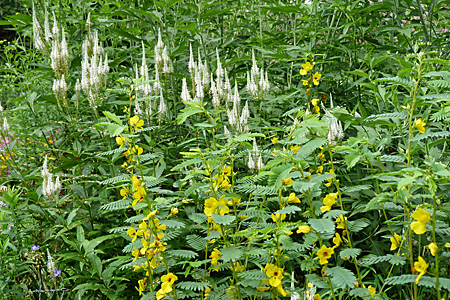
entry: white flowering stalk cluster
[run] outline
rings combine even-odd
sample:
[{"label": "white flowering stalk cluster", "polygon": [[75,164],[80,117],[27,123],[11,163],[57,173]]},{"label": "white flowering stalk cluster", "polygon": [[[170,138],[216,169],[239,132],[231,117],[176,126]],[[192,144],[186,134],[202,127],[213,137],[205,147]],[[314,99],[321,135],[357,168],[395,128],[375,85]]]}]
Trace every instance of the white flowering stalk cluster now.
[{"label": "white flowering stalk cluster", "polygon": [[61,187],[59,176],[56,176],[55,182],[53,182],[53,174],[49,172],[49,171],[47,167],[48,161],[46,156],[44,162],[41,172],[41,174],[44,180],[43,181],[43,193],[48,199],[53,198],[57,196]]},{"label": "white flowering stalk cluster", "polygon": [[5,134],[9,132],[10,127],[7,121],[7,119],[8,118],[4,117],[2,128],[2,130]]},{"label": "white flowering stalk cluster", "polygon": [[262,157],[260,153],[256,143],[256,139],[254,139],[253,142],[253,150],[249,152],[248,168],[251,170],[259,171],[260,169],[264,167],[264,165],[262,161]]},{"label": "white flowering stalk cluster", "polygon": [[270,87],[267,71],[264,72],[263,68],[259,69],[256,62],[255,55],[254,51],[252,51],[252,64],[251,73],[247,72],[247,89],[250,94],[254,99],[259,100],[264,99]]},{"label": "white flowering stalk cluster", "polygon": [[231,110],[227,110],[228,120],[229,124],[233,127],[238,131],[242,133],[249,130],[248,125],[248,120],[250,113],[248,106],[248,100],[243,108],[240,112],[240,95],[239,95],[237,83],[235,83],[234,93],[232,97],[232,101],[233,105]]},{"label": "white flowering stalk cluster", "polygon": [[155,68],[157,69],[157,73],[155,74],[159,75],[158,71],[164,74],[174,73],[173,72],[173,67],[172,62],[167,53],[167,48],[162,41],[161,32],[162,31],[158,30],[158,41],[155,47]]},{"label": "white flowering stalk cluster", "polygon": [[90,29],[91,25],[90,20],[90,16],[89,14],[86,24],[88,34],[82,45],[82,70],[81,89],[87,97],[90,105],[95,111],[101,99],[100,96],[100,91],[107,85],[107,77],[109,70],[107,53],[103,58],[104,51],[99,41],[97,32],[95,31],[92,33]]},{"label": "white flowering stalk cluster", "polygon": [[52,34],[50,29],[48,14],[46,7],[44,13],[44,30],[37,18],[35,10],[34,3],[33,2],[32,11],[33,37],[35,48],[42,52],[45,56],[49,57],[51,53],[51,46]]},{"label": "white flowering stalk cluster", "polygon": [[[300,295],[296,292],[292,292],[290,300],[300,300]],[[294,278],[294,270],[291,275],[291,290],[293,291],[295,289]]]},{"label": "white flowering stalk cluster", "polygon": [[[168,73],[173,72],[173,68],[167,54],[167,49],[162,40],[159,32],[158,43],[155,48],[155,79],[152,85],[150,82],[149,70],[146,62],[145,49],[144,43],[142,43],[143,52],[142,57],[142,63],[138,74],[138,69],[136,66],[136,82],[142,82],[136,85],[136,98],[145,98],[145,107],[143,112],[138,101],[135,102],[135,114],[145,116],[149,118],[152,113],[152,98],[159,98],[160,100],[158,107],[159,120],[160,118],[160,121],[167,110],[167,106],[164,101],[162,86],[159,77],[158,64],[162,69],[163,73]],[[164,65],[169,64],[172,69],[164,71]],[[156,99],[153,107],[157,107]],[[163,46],[162,55],[160,50]],[[157,97],[149,97],[153,95]]]},{"label": "white flowering stalk cluster", "polygon": [[232,89],[231,86],[226,69],[223,68],[220,59],[218,50],[216,49],[217,62],[216,75],[216,81],[213,77],[213,74],[211,74],[211,86],[210,93],[212,96],[212,101],[215,108],[218,109],[221,103],[225,101],[228,109],[228,104],[232,103],[233,99]]},{"label": "white flowering stalk cluster", "polygon": [[193,96],[192,98],[188,88],[186,79],[184,77],[182,84],[182,89],[181,98],[183,102],[190,101],[194,101],[199,103],[203,101],[207,88],[209,84],[210,77],[206,60],[206,58],[204,64],[201,59],[200,50],[198,52],[198,62],[195,61],[192,49],[192,45],[190,45],[190,58],[188,63],[188,67],[191,78],[193,92]]},{"label": "white flowering stalk cluster", "polygon": [[51,60],[51,65],[56,77],[54,81],[52,89],[57,100],[58,105],[61,109],[61,101],[67,108],[67,85],[66,81],[69,69],[68,60],[69,55],[67,43],[65,35],[64,28],[62,28],[61,37],[60,34],[59,24],[57,23],[55,14],[53,11],[53,28],[50,30],[49,18],[47,10],[45,8],[44,17],[44,31],[37,18],[34,6],[33,4],[33,32],[35,47],[42,52],[45,56],[49,56]]},{"label": "white flowering stalk cluster", "polygon": [[[325,114],[323,120],[327,122],[328,122],[329,126],[328,136],[328,140],[332,145],[336,144],[337,141],[343,138],[344,138],[344,134],[341,122],[322,105],[322,109],[324,110]],[[332,101],[330,101],[331,107],[332,108],[333,106]]]}]

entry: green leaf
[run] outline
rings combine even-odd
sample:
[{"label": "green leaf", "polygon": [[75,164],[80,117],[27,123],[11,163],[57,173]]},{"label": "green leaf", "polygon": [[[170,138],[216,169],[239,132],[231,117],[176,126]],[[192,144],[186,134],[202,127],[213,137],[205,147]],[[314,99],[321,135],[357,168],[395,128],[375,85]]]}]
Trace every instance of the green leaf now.
[{"label": "green leaf", "polygon": [[108,111],[103,111],[103,113],[106,117],[115,122],[119,125],[122,125],[122,121],[121,121],[120,117],[119,117],[113,113],[112,113]]},{"label": "green leaf", "polygon": [[384,192],[371,199],[367,205],[366,206],[364,210],[366,212],[370,210],[371,210],[372,207],[379,203],[383,203],[390,199],[391,198],[391,194],[386,192]]},{"label": "green leaf", "polygon": [[197,114],[202,112],[203,110],[198,108],[192,107],[185,107],[185,108],[181,110],[181,112],[177,117],[177,124],[179,125],[184,123],[189,116]]},{"label": "green leaf", "polygon": [[361,159],[361,155],[357,154],[350,154],[345,156],[345,161],[347,165],[347,169],[349,170],[355,166],[357,162]]},{"label": "green leaf", "polygon": [[332,220],[326,219],[312,219],[312,218],[308,220],[308,222],[314,230],[315,230],[321,233],[334,233],[335,229],[335,224]]},{"label": "green leaf", "polygon": [[356,257],[361,253],[361,249],[357,248],[346,248],[342,250],[341,250],[339,254],[342,259],[344,259],[346,256],[347,259],[351,259]]},{"label": "green leaf", "polygon": [[233,246],[231,247],[229,247],[221,249],[221,259],[225,262],[227,262],[231,260],[233,261],[237,261],[242,256],[243,252],[239,247]]},{"label": "green leaf", "polygon": [[302,210],[299,207],[291,205],[292,206],[287,206],[281,210],[280,210],[275,213],[284,214],[291,214]]},{"label": "green leaf", "polygon": [[332,284],[341,288],[347,288],[345,287],[353,288],[354,286],[353,284],[357,282],[356,278],[353,272],[349,270],[342,267],[337,266],[332,268],[327,268],[326,272],[331,278]]},{"label": "green leaf", "polygon": [[213,213],[212,218],[213,216],[213,221],[218,224],[223,225],[228,225],[235,221],[236,217],[233,215],[223,215],[223,216]]}]

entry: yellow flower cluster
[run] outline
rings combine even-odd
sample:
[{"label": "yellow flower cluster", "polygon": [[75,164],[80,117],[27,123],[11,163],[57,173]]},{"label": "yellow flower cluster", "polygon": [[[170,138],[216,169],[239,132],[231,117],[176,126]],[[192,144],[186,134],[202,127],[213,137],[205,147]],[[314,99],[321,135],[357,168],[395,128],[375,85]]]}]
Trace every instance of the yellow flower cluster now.
[{"label": "yellow flower cluster", "polygon": [[225,190],[231,188],[231,185],[229,177],[230,176],[232,171],[230,166],[225,166],[220,172],[213,177],[212,181],[214,189],[216,190],[220,189]]},{"label": "yellow flower cluster", "polygon": [[[264,269],[265,274],[269,277],[269,280],[263,280],[262,282],[271,286],[277,288],[278,293],[280,293],[284,298],[287,294],[287,292],[283,289],[281,281],[284,277],[284,269],[277,266],[273,264],[267,264]],[[258,287],[257,289],[260,291],[265,291],[271,288],[269,287]]]}]

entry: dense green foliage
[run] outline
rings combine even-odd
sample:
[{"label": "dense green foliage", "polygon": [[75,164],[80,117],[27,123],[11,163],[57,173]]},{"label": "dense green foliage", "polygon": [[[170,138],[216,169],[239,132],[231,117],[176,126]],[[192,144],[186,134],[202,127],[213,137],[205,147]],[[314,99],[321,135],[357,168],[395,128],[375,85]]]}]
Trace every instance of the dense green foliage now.
[{"label": "dense green foliage", "polygon": [[1,10],[3,30],[14,30],[0,42],[0,168],[0,299],[391,299],[450,299],[450,207],[449,164],[450,118],[449,1],[218,1],[110,1],[27,0],[14,8],[11,0]]}]

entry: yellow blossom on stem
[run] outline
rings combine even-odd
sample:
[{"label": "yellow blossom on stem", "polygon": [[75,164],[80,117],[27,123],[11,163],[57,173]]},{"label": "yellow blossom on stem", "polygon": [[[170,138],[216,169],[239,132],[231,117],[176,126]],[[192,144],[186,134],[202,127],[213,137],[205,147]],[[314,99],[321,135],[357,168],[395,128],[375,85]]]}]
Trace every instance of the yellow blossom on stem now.
[{"label": "yellow blossom on stem", "polygon": [[340,234],[336,232],[335,235],[334,239],[333,237],[333,243],[336,245],[332,248],[335,248],[339,246],[339,245],[343,243],[342,238],[341,240]]},{"label": "yellow blossom on stem", "polygon": [[214,248],[209,257],[210,258],[212,259],[211,264],[214,265],[212,266],[217,265],[218,261],[221,257],[221,254],[219,250],[215,248]]},{"label": "yellow blossom on stem", "polygon": [[302,147],[298,145],[294,145],[296,146],[292,146],[291,145],[290,150],[294,152],[294,154],[297,154],[298,150]]},{"label": "yellow blossom on stem", "polygon": [[434,256],[435,256],[438,249],[438,247],[436,243],[432,242],[433,243],[430,243],[427,247],[430,251],[433,257]]},{"label": "yellow blossom on stem", "polygon": [[144,129],[143,128],[144,122],[144,120],[139,120],[139,117],[137,116],[132,116],[134,117],[130,118],[129,123],[134,129],[135,131]]},{"label": "yellow blossom on stem", "polygon": [[171,214],[174,215],[178,214],[179,210],[177,209],[179,208],[173,207],[171,209]]},{"label": "yellow blossom on stem", "polygon": [[126,199],[128,197],[129,193],[129,188],[127,187],[122,187],[121,191],[120,189],[120,194],[123,198],[121,199]]},{"label": "yellow blossom on stem", "polygon": [[123,147],[125,143],[128,139],[129,138],[126,138],[121,135],[120,134],[117,138],[116,136],[116,143],[120,146],[119,149]]},{"label": "yellow blossom on stem", "polygon": [[417,128],[420,133],[425,133],[425,127],[426,123],[422,121],[422,120],[420,117],[419,119],[414,121],[414,124],[416,128]]},{"label": "yellow blossom on stem", "polygon": [[415,282],[417,285],[421,277],[425,274],[428,267],[429,266],[424,259],[420,256],[418,257],[418,261],[414,263],[414,267],[417,272],[419,272],[419,274]]},{"label": "yellow blossom on stem", "polygon": [[336,200],[338,196],[338,193],[329,193],[323,200],[323,204],[325,205],[321,207],[321,212],[323,213],[330,210],[332,206],[336,203]]},{"label": "yellow blossom on stem", "polygon": [[303,226],[299,226],[297,230],[297,232],[298,234],[303,233],[307,233],[311,232],[311,227],[306,225],[301,225]]},{"label": "yellow blossom on stem", "polygon": [[147,285],[146,283],[146,279],[148,278],[144,278],[144,279],[138,281],[139,286],[138,290],[139,292],[139,296],[141,296],[143,291],[145,291]]},{"label": "yellow blossom on stem", "polygon": [[273,222],[278,223],[282,221],[286,218],[286,214],[275,213],[275,214],[272,213],[271,215]]},{"label": "yellow blossom on stem", "polygon": [[394,233],[394,236],[390,238],[391,243],[391,247],[390,250],[392,251],[396,250],[399,246],[401,241],[401,236],[396,233]]},{"label": "yellow blossom on stem", "polygon": [[301,202],[298,197],[297,198],[295,193],[291,193],[287,199],[288,203],[301,203]]},{"label": "yellow blossom on stem", "polygon": [[321,79],[322,75],[320,73],[316,72],[313,76],[313,81],[314,85],[319,85],[319,80]]},{"label": "yellow blossom on stem", "polygon": [[161,290],[162,290],[167,294],[171,292],[172,291],[172,287],[175,281],[178,280],[178,277],[172,273],[168,273],[167,275],[163,275],[161,278],[162,283],[161,286]]},{"label": "yellow blossom on stem", "polygon": [[282,280],[284,276],[283,273],[283,269],[276,266],[277,265],[271,264],[267,264],[265,268],[264,267],[264,271],[269,278],[269,283],[272,287],[276,287],[280,285],[281,285],[281,280]]},{"label": "yellow blossom on stem", "polygon": [[278,139],[277,137],[273,137],[271,141],[273,142],[271,143],[275,145],[276,143],[277,145]]},{"label": "yellow blossom on stem", "polygon": [[206,199],[204,205],[204,212],[208,217],[212,217],[212,215],[218,207],[219,206],[219,202],[213,197],[209,197],[211,198]]},{"label": "yellow blossom on stem", "polygon": [[336,219],[337,227],[335,228],[340,229],[345,229],[345,224],[347,220],[347,217],[346,217],[342,215],[341,215]]},{"label": "yellow blossom on stem", "polygon": [[307,75],[308,72],[312,70],[313,67],[311,63],[309,62],[305,62],[307,63],[300,65],[302,66],[302,70],[300,70],[300,74],[303,75]]},{"label": "yellow blossom on stem", "polygon": [[317,174],[322,174],[323,173],[323,169],[324,167],[323,166],[319,166],[316,171]]},{"label": "yellow blossom on stem", "polygon": [[367,286],[369,287],[367,288],[370,294],[370,295],[374,295],[376,292],[375,288],[370,285],[371,286]]},{"label": "yellow blossom on stem", "polygon": [[428,221],[429,221],[431,217],[429,213],[420,207],[419,209],[413,212],[412,216],[416,222],[412,222],[410,226],[411,226],[411,228],[416,234],[420,235],[425,233],[426,231],[426,225]]},{"label": "yellow blossom on stem", "polygon": [[292,185],[292,181],[293,182],[291,178],[287,178],[283,180],[283,185],[287,186]]},{"label": "yellow blossom on stem", "polygon": [[318,256],[320,260],[320,264],[323,265],[328,263],[328,259],[331,258],[332,254],[334,253],[334,249],[331,247],[326,247],[325,245],[321,245],[323,246],[318,250],[317,255]]}]

